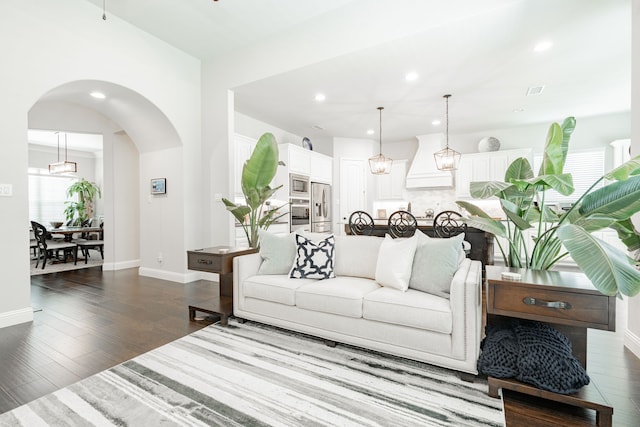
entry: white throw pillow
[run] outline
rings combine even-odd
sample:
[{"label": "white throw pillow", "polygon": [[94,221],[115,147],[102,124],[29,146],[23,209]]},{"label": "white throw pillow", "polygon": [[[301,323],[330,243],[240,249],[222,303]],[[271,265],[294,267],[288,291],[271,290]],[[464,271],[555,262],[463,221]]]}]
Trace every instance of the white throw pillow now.
[{"label": "white throw pillow", "polygon": [[335,277],[334,272],[334,260],[335,240],[333,234],[316,243],[299,234],[295,234],[296,244],[296,257],[290,270],[289,277],[294,278],[326,279]]},{"label": "white throw pillow", "polygon": [[375,279],[375,275],[379,251],[381,245],[384,240],[382,237],[361,235],[345,235],[341,236],[335,236],[336,249],[335,256],[335,266],[334,271],[336,276],[344,276],[359,277]]},{"label": "white throw pillow", "polygon": [[392,239],[390,235],[386,235],[380,247],[377,261],[375,277],[376,282],[385,287],[395,288],[404,292],[408,289],[412,266],[417,243],[417,237]]},{"label": "white throw pillow", "polygon": [[451,238],[431,238],[418,231],[415,236],[418,240],[409,283],[409,288],[433,294],[434,295],[446,298],[450,298],[450,287],[454,274],[458,270],[460,262],[464,259],[464,253],[462,245],[464,238],[464,234],[460,234]]},{"label": "white throw pillow", "polygon": [[295,256],[296,248],[294,233],[272,233],[261,229],[259,232],[259,239],[260,243],[259,252],[263,260],[258,272],[258,274],[265,275],[281,275],[289,273]]}]

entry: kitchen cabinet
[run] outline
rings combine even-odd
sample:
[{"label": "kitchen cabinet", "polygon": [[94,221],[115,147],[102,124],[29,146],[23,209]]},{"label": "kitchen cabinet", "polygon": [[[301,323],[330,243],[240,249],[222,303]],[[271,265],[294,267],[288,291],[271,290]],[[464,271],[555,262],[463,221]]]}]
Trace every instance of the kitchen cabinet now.
[{"label": "kitchen cabinet", "polygon": [[456,172],[456,197],[467,199],[471,198],[469,186],[471,182],[480,181],[504,181],[504,175],[510,164],[516,159],[520,157],[526,157],[532,165],[533,164],[532,149],[516,149],[479,153],[463,154],[460,161],[458,170]]},{"label": "kitchen cabinet", "polygon": [[311,172],[311,151],[292,144],[279,144],[280,158],[285,163],[289,173],[292,173],[310,176]]},{"label": "kitchen cabinet", "polygon": [[333,159],[328,156],[323,154],[310,151],[310,178],[311,182],[318,182],[322,183],[331,184],[332,182],[332,175],[333,171],[332,167],[333,163]]},{"label": "kitchen cabinet", "polygon": [[405,183],[407,166],[407,160],[394,160],[392,166],[391,173],[389,174],[376,176],[377,194],[377,200],[403,199],[404,197]]}]

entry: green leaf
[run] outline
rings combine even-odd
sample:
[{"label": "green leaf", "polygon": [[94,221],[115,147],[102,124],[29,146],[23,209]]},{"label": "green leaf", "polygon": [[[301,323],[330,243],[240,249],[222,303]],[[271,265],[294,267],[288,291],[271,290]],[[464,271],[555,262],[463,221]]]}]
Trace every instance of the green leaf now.
[{"label": "green leaf", "polygon": [[624,181],[616,181],[585,196],[579,210],[581,215],[588,217],[611,219],[618,221],[625,220],[640,211],[640,176],[634,176]]},{"label": "green leaf", "polygon": [[615,180],[622,181],[627,179],[631,176],[638,175],[640,174],[640,155],[631,159],[620,166],[614,169],[604,176],[607,180]]},{"label": "green leaf", "polygon": [[[243,192],[246,197],[249,192],[267,187],[271,182],[275,176],[278,165],[278,148],[275,137],[270,133],[265,133],[260,138],[257,143],[251,156],[244,165],[243,168],[241,181]],[[255,208],[257,202],[252,195],[249,199],[249,205]]]},{"label": "green leaf", "polygon": [[245,222],[245,216],[251,212],[251,208],[247,206],[241,205],[237,205],[224,197],[222,200],[226,207],[228,211],[230,211],[238,221],[242,224]]},{"label": "green leaf", "polygon": [[574,130],[576,125],[576,121],[574,117],[567,117],[563,122],[561,126],[563,135],[562,146],[563,159],[562,162],[564,166],[568,152],[568,148],[570,137]]},{"label": "green leaf", "polygon": [[640,235],[636,229],[633,223],[630,219],[626,219],[628,220],[619,221],[612,224],[610,228],[616,231],[619,239],[624,243],[628,251],[635,251],[640,249]]},{"label": "green leaf", "polygon": [[498,195],[503,191],[513,185],[504,182],[498,181],[489,181],[487,182],[470,182],[470,193],[473,198],[486,199]]},{"label": "green leaf", "polygon": [[473,204],[465,201],[456,201],[456,204],[473,216],[477,216],[485,218],[491,218],[487,213],[480,208]]},{"label": "green leaf", "polygon": [[640,292],[640,272],[634,266],[634,261],[625,254],[605,242],[598,239],[580,227],[571,224],[561,226],[558,230],[557,235],[574,260],[596,288],[605,295],[615,295],[619,294],[633,296]]},{"label": "green leaf", "polygon": [[521,157],[514,160],[509,166],[505,174],[504,180],[508,183],[514,180],[523,180],[530,179],[534,177],[533,170],[527,158]]},{"label": "green leaf", "polygon": [[515,226],[521,230],[527,230],[532,226],[529,222],[524,219],[524,214],[522,210],[515,204],[507,200],[501,199],[501,205],[503,210],[507,216],[507,218],[513,222]]},{"label": "green leaf", "polygon": [[504,225],[501,221],[483,217],[475,216],[464,218],[461,220],[469,226],[469,227],[473,227],[493,234],[497,237],[507,238],[506,229]]},{"label": "green leaf", "polygon": [[563,152],[563,130],[558,123],[552,123],[547,134],[547,139],[543,156],[542,164],[538,176],[547,175],[562,174],[564,165],[565,156]]},{"label": "green leaf", "polygon": [[541,187],[545,190],[550,188],[565,196],[571,195],[574,191],[572,175],[567,173],[568,174],[545,175],[541,175],[532,179],[524,180],[515,180],[512,182],[520,187],[526,185],[537,187]]}]

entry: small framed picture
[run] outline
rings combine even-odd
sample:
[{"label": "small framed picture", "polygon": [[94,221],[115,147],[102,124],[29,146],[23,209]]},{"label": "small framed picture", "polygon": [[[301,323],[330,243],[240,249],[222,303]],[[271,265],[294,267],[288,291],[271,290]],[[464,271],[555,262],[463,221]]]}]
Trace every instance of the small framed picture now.
[{"label": "small framed picture", "polygon": [[151,194],[166,194],[166,178],[159,178],[155,179],[151,179]]}]

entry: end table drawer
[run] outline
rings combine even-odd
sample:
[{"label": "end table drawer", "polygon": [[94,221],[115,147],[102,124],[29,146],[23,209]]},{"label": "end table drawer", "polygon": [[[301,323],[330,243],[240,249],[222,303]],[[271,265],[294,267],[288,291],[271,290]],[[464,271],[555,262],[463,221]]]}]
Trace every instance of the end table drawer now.
[{"label": "end table drawer", "polygon": [[188,252],[188,269],[204,271],[218,273],[222,272],[222,257],[212,254],[202,253],[198,253]]},{"label": "end table drawer", "polygon": [[569,325],[580,325],[602,329],[608,329],[610,315],[609,311],[610,297],[599,294],[594,294],[559,291],[522,286],[513,284],[494,286],[491,304],[493,305],[491,312],[504,315]]}]

